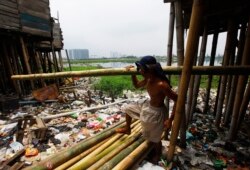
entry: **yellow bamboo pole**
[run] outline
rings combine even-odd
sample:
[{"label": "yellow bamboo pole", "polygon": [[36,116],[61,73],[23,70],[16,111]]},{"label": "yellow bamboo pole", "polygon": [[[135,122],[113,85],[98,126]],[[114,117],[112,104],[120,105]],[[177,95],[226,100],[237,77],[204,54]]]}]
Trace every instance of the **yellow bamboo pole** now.
[{"label": "yellow bamboo pole", "polygon": [[[99,69],[95,70],[79,71],[70,71],[64,72],[46,73],[37,74],[19,75],[12,75],[11,78],[15,80],[24,80],[41,79],[39,78],[48,79],[54,78],[71,77],[80,77],[101,76],[108,76],[123,75],[140,74],[134,69],[130,69],[132,70],[128,71],[124,68],[115,68],[111,69]],[[200,75],[249,75],[250,71],[250,65],[247,65],[243,66],[224,66],[226,67],[218,66],[212,66],[214,67],[206,66],[196,66],[192,67],[191,74]],[[175,75],[181,74],[181,73],[184,68],[183,66],[174,67],[172,66],[170,67],[163,67],[164,72],[167,74],[177,74]]]},{"label": "yellow bamboo pole", "polygon": [[128,169],[136,163],[134,162],[137,162],[144,153],[148,150],[154,146],[149,143],[151,142],[145,141],[130,154],[112,169],[115,170],[123,170]]},{"label": "yellow bamboo pole", "polygon": [[106,142],[108,141],[106,140],[110,140],[111,137],[108,138],[94,146],[80,154],[66,162],[59,166],[60,167],[55,168],[55,170],[64,170],[80,160],[86,156],[91,153],[96,149],[98,148]]},{"label": "yellow bamboo pole", "polygon": [[168,161],[172,161],[174,153],[177,140],[178,132],[179,134],[180,125],[185,107],[185,100],[187,91],[192,68],[193,58],[196,53],[197,47],[198,49],[198,44],[200,28],[203,15],[203,5],[204,1],[202,0],[193,0],[193,5],[191,17],[190,26],[188,37],[186,50],[183,69],[182,71],[182,75],[181,79],[180,88],[178,92],[178,96],[177,103],[176,111],[174,119],[174,122],[172,130],[170,142],[170,146],[168,152],[167,159]]},{"label": "yellow bamboo pole", "polygon": [[[99,168],[116,155],[120,153],[120,152],[131,144],[137,139],[138,139],[140,135],[141,136],[140,130],[141,132],[141,127],[137,128],[133,133],[133,134],[129,135],[124,142],[120,143],[119,144],[116,148],[107,154],[105,153],[101,155],[100,153],[100,155],[102,158],[90,167],[89,166],[88,170],[95,170]],[[101,156],[103,155],[105,154],[105,156]]]},{"label": "yellow bamboo pole", "polygon": [[69,168],[69,170],[77,170],[80,166],[82,169],[86,169],[88,168],[97,161],[104,157],[106,154],[113,150],[114,150],[131,136],[135,134],[138,130],[136,129],[140,128],[139,121],[137,121],[133,123],[132,127],[133,127],[131,135],[117,134],[107,142],[100,147],[84,158]]}]

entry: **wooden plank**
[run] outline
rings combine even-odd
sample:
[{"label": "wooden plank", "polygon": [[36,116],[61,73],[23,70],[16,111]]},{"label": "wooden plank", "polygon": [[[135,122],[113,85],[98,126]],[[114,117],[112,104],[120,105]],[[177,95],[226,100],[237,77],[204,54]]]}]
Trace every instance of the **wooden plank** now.
[{"label": "wooden plank", "polygon": [[0,6],[0,11],[6,11],[8,13],[18,14],[18,10],[7,6],[1,5]]},{"label": "wooden plank", "polygon": [[5,16],[1,15],[0,16],[0,27],[3,28],[10,28],[14,27],[15,29],[19,29],[20,27],[19,20],[15,18]]},{"label": "wooden plank", "polygon": [[18,14],[15,14],[8,12],[0,10],[0,15],[2,15],[15,18],[19,20],[19,18]]},{"label": "wooden plank", "polygon": [[14,9],[17,9],[17,3],[15,2],[10,1],[6,0],[1,0],[0,3],[0,5],[6,6]]},{"label": "wooden plank", "polygon": [[38,35],[44,37],[51,37],[51,36],[50,32],[45,31],[32,28],[24,26],[22,26],[22,32],[31,34]]},{"label": "wooden plank", "polygon": [[[35,11],[41,13],[49,14],[50,12],[49,3],[45,3],[40,1],[34,0],[18,0],[19,6],[20,7],[22,7],[22,10],[28,9],[32,11]],[[26,11],[22,11],[20,12],[24,12]],[[30,5],[31,4],[33,5]]]},{"label": "wooden plank", "polygon": [[31,9],[20,6],[19,9],[20,12],[22,13],[26,13],[37,17],[45,19],[50,20],[51,16],[50,17],[50,12],[45,13],[47,12],[40,12],[31,10]]}]

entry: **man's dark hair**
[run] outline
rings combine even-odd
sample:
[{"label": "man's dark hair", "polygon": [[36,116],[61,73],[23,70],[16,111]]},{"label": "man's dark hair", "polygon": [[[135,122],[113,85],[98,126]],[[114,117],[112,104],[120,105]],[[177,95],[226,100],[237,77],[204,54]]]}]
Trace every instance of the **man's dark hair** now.
[{"label": "man's dark hair", "polygon": [[140,61],[135,62],[136,66],[137,66],[137,70],[139,70],[141,68],[146,71],[153,71],[151,72],[155,73],[155,75],[163,80],[164,80],[172,87],[169,80],[166,76],[162,68],[160,62],[159,64],[153,56],[146,56],[142,57]]}]

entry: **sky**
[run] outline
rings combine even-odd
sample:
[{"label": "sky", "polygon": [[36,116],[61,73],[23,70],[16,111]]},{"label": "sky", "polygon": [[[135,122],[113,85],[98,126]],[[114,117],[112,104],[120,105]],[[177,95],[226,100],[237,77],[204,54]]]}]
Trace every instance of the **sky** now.
[{"label": "sky", "polygon": [[[118,56],[125,55],[132,55],[136,56],[155,55],[166,56],[167,52],[169,13],[170,7],[169,3],[163,3],[163,0],[85,0],[50,0],[51,16],[57,18],[59,15],[59,19],[63,34],[64,40],[64,49],[88,49],[91,57],[110,57],[117,53]],[[173,53],[176,54],[176,42],[174,38],[174,44]],[[221,53],[220,49],[221,47],[218,48],[218,53]],[[209,37],[207,41],[211,41],[211,37]]]}]

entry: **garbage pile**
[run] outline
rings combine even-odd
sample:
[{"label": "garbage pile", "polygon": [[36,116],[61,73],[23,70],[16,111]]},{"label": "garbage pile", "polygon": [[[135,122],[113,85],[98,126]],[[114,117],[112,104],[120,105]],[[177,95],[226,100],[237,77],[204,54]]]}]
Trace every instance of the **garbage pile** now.
[{"label": "garbage pile", "polygon": [[[49,156],[59,152],[95,135],[101,132],[105,129],[124,120],[124,114],[121,110],[123,104],[148,96],[145,92],[135,93],[128,91],[124,93],[129,100],[122,98],[124,97],[117,98],[115,103],[112,103],[112,99],[101,92],[90,88],[90,81],[94,81],[87,78],[80,78],[73,87],[61,87],[59,96],[56,99],[46,96],[46,88],[41,95],[37,94],[37,100],[32,97],[20,101],[20,108],[10,113],[6,114],[1,113],[0,128],[0,168],[13,167],[17,169],[23,168],[45,159]],[[144,161],[138,169],[144,169],[149,166],[152,169],[162,169],[169,167],[180,169],[241,169],[246,169],[250,167],[250,143],[249,136],[240,132],[236,141],[230,142],[226,140],[226,136],[228,129],[217,130],[214,126],[214,117],[210,113],[206,114],[200,113],[203,108],[205,95],[205,90],[201,90],[197,102],[196,112],[193,116],[193,121],[187,129],[186,136],[187,147],[184,149],[177,147],[174,159],[170,166],[166,161],[164,154],[158,166],[153,165],[148,162]],[[211,94],[210,108],[213,108],[216,92],[212,89]],[[164,151],[168,149],[169,141],[163,141]],[[171,108],[174,103],[170,103]]]},{"label": "garbage pile", "polygon": [[214,119],[212,115],[208,115],[197,113],[194,114],[194,118],[193,122],[189,127],[186,133],[186,137],[187,147],[176,154],[175,161],[176,165],[181,169],[192,169],[192,168],[205,170],[214,169],[250,169],[250,137],[243,133],[239,132],[237,140],[233,142],[227,141],[226,136],[228,133],[228,128],[223,128],[219,130],[215,128],[214,123],[213,124]]},{"label": "garbage pile", "polygon": [[[100,96],[99,92],[92,90],[88,78],[80,78],[76,87],[72,87],[72,89],[63,90],[59,97],[55,99],[47,98],[43,89],[42,101],[38,101],[42,98],[40,94],[39,100],[35,100],[32,96],[20,102],[21,107],[13,112],[5,114],[1,112],[0,129],[0,155],[1,169],[4,166],[13,166],[14,159],[10,164],[9,160],[15,156],[20,158],[20,162],[23,162],[22,167],[29,166],[35,162],[40,161],[53,154],[71,146],[83,140],[95,135],[110,126],[124,120],[124,116],[121,110],[121,105],[125,102],[124,98],[117,98],[114,104],[109,97]],[[133,94],[130,92],[125,92],[129,95],[130,94],[137,98],[142,94]]]}]

